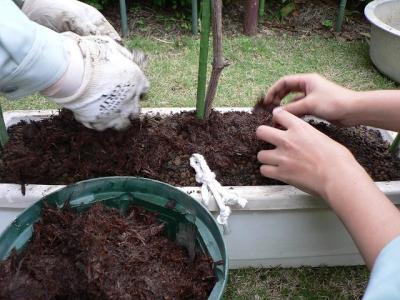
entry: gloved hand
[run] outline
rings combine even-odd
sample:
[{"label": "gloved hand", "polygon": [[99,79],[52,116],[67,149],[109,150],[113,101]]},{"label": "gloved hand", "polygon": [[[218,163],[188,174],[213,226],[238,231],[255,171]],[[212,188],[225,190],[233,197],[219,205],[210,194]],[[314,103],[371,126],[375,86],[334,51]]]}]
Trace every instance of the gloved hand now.
[{"label": "gloved hand", "polygon": [[24,0],[22,10],[29,19],[55,31],[60,33],[70,31],[82,36],[93,35],[101,35],[108,36],[118,42],[121,42],[121,38],[114,28],[98,10],[91,6],[76,0]]},{"label": "gloved hand", "polygon": [[107,36],[79,36],[70,32],[61,34],[65,40],[65,46],[69,55],[70,64],[64,75],[53,85],[41,92],[45,96],[50,100],[72,111],[77,121],[83,123],[86,127],[98,130],[103,130],[107,128],[122,129],[130,125],[130,119],[137,117],[140,111],[139,99],[149,89],[149,82],[137,64],[133,62],[133,54]]}]

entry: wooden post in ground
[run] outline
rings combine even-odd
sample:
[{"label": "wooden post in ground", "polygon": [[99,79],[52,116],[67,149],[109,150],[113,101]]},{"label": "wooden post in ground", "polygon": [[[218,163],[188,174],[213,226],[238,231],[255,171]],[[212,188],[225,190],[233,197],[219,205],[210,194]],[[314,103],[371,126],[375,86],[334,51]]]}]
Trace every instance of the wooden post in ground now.
[{"label": "wooden post in ground", "polygon": [[246,0],[245,9],[245,16],[243,26],[243,31],[245,35],[252,36],[256,34],[257,32],[258,16],[259,0]]}]

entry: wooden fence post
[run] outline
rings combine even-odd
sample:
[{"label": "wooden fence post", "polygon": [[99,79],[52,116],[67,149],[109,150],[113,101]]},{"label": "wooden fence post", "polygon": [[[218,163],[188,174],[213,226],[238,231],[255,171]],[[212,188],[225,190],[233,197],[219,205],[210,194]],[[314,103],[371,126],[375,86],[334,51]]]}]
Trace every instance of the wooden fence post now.
[{"label": "wooden fence post", "polygon": [[244,25],[244,34],[250,36],[254,36],[257,32],[258,16],[259,0],[246,0],[245,13],[245,17],[243,27]]}]

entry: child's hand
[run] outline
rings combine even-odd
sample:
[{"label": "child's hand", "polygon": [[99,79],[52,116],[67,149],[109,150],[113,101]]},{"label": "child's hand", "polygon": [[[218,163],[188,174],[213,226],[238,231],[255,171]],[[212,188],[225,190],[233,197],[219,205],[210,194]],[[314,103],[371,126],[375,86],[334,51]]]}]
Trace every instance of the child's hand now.
[{"label": "child's hand", "polygon": [[258,153],[258,160],[263,164],[260,169],[262,175],[286,182],[308,192],[327,198],[327,194],[331,183],[336,181],[344,180],[348,173],[353,177],[355,171],[364,172],[362,168],[356,161],[348,149],[328,137],[307,123],[282,108],[276,108],[273,113],[273,121],[287,130],[282,130],[267,126],[261,126],[256,130],[257,137],[276,146],[274,150],[263,150]]},{"label": "child's hand", "polygon": [[357,94],[358,93],[340,86],[332,82],[317,74],[301,74],[286,76],[277,81],[267,92],[264,98],[264,104],[271,110],[281,104],[281,100],[287,95],[292,92],[302,93],[292,101],[293,102],[285,106],[285,110],[299,117],[306,115],[313,115],[339,125],[346,126],[356,125],[353,121],[349,119],[348,115],[351,111],[351,105]]}]

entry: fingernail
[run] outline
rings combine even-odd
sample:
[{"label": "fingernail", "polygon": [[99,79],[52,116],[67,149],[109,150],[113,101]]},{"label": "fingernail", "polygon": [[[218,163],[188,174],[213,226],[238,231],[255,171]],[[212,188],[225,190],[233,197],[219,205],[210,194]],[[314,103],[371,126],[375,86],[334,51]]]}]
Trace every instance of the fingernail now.
[{"label": "fingernail", "polygon": [[274,108],[273,110],[273,114],[277,114],[285,109],[281,106],[278,107]]}]

